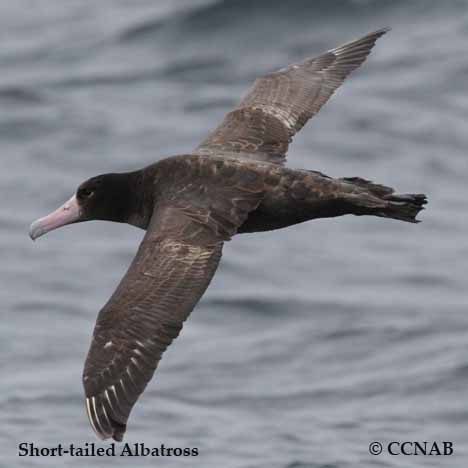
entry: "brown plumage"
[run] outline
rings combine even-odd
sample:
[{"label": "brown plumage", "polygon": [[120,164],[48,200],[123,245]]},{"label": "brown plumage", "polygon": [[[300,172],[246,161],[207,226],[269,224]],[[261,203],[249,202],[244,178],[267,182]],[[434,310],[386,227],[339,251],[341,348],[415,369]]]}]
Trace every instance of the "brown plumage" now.
[{"label": "brown plumage", "polygon": [[33,239],[61,225],[93,219],[101,219],[132,224],[147,231],[134,260],[113,295],[99,313],[83,375],[87,411],[92,426],[99,437],[122,440],[132,407],[153,375],[164,351],[178,335],[184,322],[210,283],[220,260],[223,243],[238,233],[278,229],[312,219],[350,214],[379,216],[413,222],[427,200],[424,195],[395,195],[393,189],[358,178],[333,179],[317,171],[295,170],[284,167],[287,149],[292,138],[323,105],[348,75],[364,61],[377,39],[385,33],[383,29],[318,56],[258,79],[236,109],[228,114],[218,128],[204,140],[192,154],[170,157],[133,173],[101,175],[88,180],[79,187],[74,197],[52,214],[32,224],[30,234]]},{"label": "brown plumage", "polygon": [[350,73],[363,63],[378,38],[389,30],[381,29],[356,40],[343,45],[318,56],[290,66],[257,79],[253,87],[232,112],[228,113],[223,121],[208,138],[197,147],[196,154],[216,154],[223,153],[230,157],[232,153],[248,154],[248,157],[280,164],[285,162],[287,149],[292,138],[305,124],[310,118],[316,114]]}]

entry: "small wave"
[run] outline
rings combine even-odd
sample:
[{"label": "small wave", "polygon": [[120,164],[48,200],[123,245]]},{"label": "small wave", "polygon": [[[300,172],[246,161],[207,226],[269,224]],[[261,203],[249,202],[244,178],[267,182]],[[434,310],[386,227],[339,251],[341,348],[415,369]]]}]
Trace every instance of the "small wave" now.
[{"label": "small wave", "polygon": [[461,380],[467,381],[468,379],[468,363],[463,363],[455,368],[453,372],[454,376],[458,379],[463,379]]},{"label": "small wave", "polygon": [[75,88],[92,87],[112,85],[128,85],[128,83],[151,81],[157,78],[161,73],[159,69],[153,68],[149,69],[127,72],[108,74],[95,74],[84,76],[69,77],[49,82],[45,82],[41,85],[48,88],[56,87],[65,88]]},{"label": "small wave", "polygon": [[182,79],[192,81],[194,78],[201,77],[207,82],[207,78],[211,77],[213,80],[213,74],[219,74],[219,80],[224,80],[226,73],[224,69],[226,65],[226,61],[220,57],[218,58],[207,58],[203,60],[189,59],[179,61],[170,65],[164,70],[163,74],[166,78],[177,79],[184,78]]},{"label": "small wave", "polygon": [[234,298],[219,298],[206,301],[206,304],[211,307],[215,307],[221,309],[234,309],[240,314],[248,313],[251,316],[263,317],[261,316],[284,318],[286,314],[290,316],[299,314],[302,312],[309,313],[311,306],[308,302],[295,299],[286,299],[279,297],[270,298],[246,297],[238,297]]},{"label": "small wave", "polygon": [[206,111],[211,110],[219,109],[224,110],[234,107],[237,101],[234,99],[224,99],[220,98],[210,99],[203,99],[197,98],[197,99],[190,101],[186,103],[184,109],[189,112],[197,113]]},{"label": "small wave", "polygon": [[22,117],[15,117],[3,122],[0,121],[0,135],[5,141],[10,140],[17,141],[21,139],[31,139],[45,136],[58,131],[57,124],[57,120],[53,118],[46,119],[44,116],[41,121],[40,117],[35,117],[26,116]]},{"label": "small wave", "polygon": [[202,6],[183,15],[179,19],[178,26],[188,27],[192,29],[203,29],[207,27],[213,28],[222,26],[253,15],[260,15],[264,18],[274,16],[303,17],[313,20],[318,18],[317,12],[320,12],[320,17],[326,14],[332,14],[339,17],[347,17],[351,12],[371,14],[377,9],[385,9],[390,6],[394,7],[396,3],[403,3],[403,0],[397,0],[390,3],[373,0],[317,0],[313,2],[309,0],[294,0],[286,2],[282,0],[258,0],[254,2],[247,0],[228,1],[224,0]]},{"label": "small wave", "polygon": [[402,275],[394,279],[397,283],[407,285],[412,288],[417,287],[437,288],[438,287],[450,288],[456,286],[456,283],[453,278],[438,273],[424,272],[419,273],[415,273]]},{"label": "small wave", "polygon": [[0,89],[0,100],[16,103],[27,104],[42,104],[44,100],[43,96],[36,91],[27,88],[16,86],[6,86],[1,88]]},{"label": "small wave", "polygon": [[[292,17],[306,18],[308,22],[315,22],[324,15],[332,14],[337,18],[348,17],[351,13],[370,15],[378,9],[385,9],[391,5],[375,0],[317,0],[313,2],[306,0],[294,0],[287,2],[280,0],[258,0],[254,2],[247,0],[228,1],[224,0],[210,2],[182,10],[175,10],[165,17],[151,17],[143,21],[128,26],[117,34],[116,42],[127,43],[149,39],[153,40],[158,35],[168,33],[173,39],[173,34],[186,36],[198,31],[202,32],[233,26],[240,21],[244,22],[246,18],[259,17],[263,19],[277,17],[277,18]],[[391,4],[392,8],[403,1],[396,0]]]},{"label": "small wave", "polygon": [[164,21],[160,19],[150,19],[146,21],[135,25],[130,26],[126,29],[119,33],[117,40],[120,42],[131,42],[149,36],[153,37],[157,33],[160,31],[164,24]]}]

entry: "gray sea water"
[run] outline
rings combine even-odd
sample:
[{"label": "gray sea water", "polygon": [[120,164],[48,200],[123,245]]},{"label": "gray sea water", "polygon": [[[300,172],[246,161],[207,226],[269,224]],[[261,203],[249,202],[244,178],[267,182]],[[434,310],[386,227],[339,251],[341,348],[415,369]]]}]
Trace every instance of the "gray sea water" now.
[{"label": "gray sea water", "polygon": [[[468,1],[332,0],[328,1],[112,0],[1,0],[0,5],[0,184],[1,320],[0,466],[169,466],[271,468],[468,467],[468,94]],[[190,151],[237,101],[256,76],[326,50],[385,25],[394,29],[380,40],[366,64],[354,74],[295,140],[289,155],[289,166],[320,170],[332,176],[360,176],[395,187],[402,192],[426,192],[430,202],[419,226],[368,216],[319,220],[277,232],[238,236],[225,247],[222,264],[208,291],[163,359],[156,375],[132,413],[125,441],[155,447],[198,447],[199,455],[193,458],[31,458],[18,456],[18,444],[29,441],[40,447],[97,442],[85,415],[81,374],[97,312],[111,294],[133,256],[144,232],[128,226],[95,222],[66,227],[32,243],[27,234],[29,222],[62,204],[82,180],[99,173],[136,169],[165,156]],[[368,446],[373,441],[453,441],[453,456],[369,455]]]}]

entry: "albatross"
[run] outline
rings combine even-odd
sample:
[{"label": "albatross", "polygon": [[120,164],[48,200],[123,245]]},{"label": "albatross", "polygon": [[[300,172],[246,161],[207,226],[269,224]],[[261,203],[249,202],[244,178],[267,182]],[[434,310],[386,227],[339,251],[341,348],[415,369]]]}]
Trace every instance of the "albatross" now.
[{"label": "albatross", "polygon": [[29,235],[33,239],[64,225],[91,220],[105,220],[129,224],[147,230],[135,257],[114,293],[99,312],[83,374],[86,409],[91,426],[100,438],[122,441],[131,410],[151,379],[165,350],[179,334],[185,321],[206,290],[219,264],[224,243],[237,234],[275,230],[314,219],[347,215],[368,215],[416,223],[416,217],[426,202],[425,194],[395,194],[394,189],[358,177],[332,178],[313,170],[297,170],[285,167],[286,154],[293,137],[321,108],[349,74],[363,63],[377,40],[390,29],[386,28],[375,31],[317,56],[260,77],[234,110],[228,113],[217,128],[191,153],[169,157],[137,171],[98,175],[82,183],[71,198],[54,212],[32,223]]}]

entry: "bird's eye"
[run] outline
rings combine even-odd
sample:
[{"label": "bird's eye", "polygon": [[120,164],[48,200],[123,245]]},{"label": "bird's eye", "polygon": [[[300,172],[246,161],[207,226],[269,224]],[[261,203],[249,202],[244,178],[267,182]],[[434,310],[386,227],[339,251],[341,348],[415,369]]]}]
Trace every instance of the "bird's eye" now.
[{"label": "bird's eye", "polygon": [[84,188],[80,190],[78,194],[79,196],[79,198],[87,198],[91,197],[94,193],[94,191],[90,189]]}]

